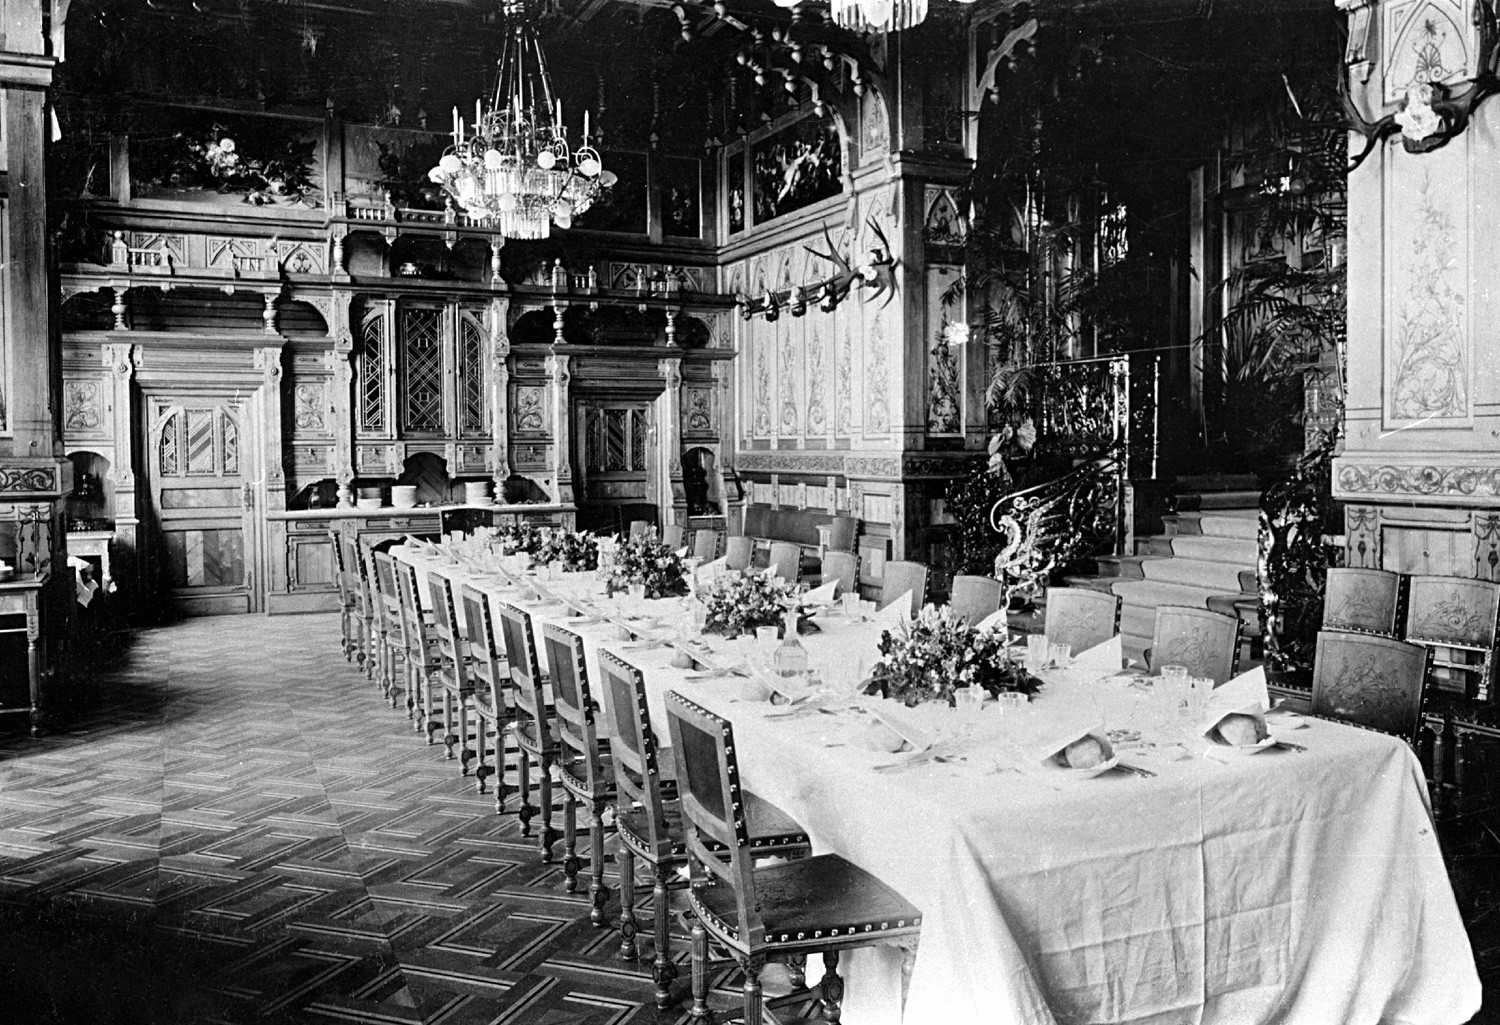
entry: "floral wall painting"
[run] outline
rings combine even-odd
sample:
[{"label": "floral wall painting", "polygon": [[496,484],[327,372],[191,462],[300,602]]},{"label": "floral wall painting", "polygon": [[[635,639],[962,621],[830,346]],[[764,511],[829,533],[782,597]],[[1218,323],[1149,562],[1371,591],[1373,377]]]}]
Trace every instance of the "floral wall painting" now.
[{"label": "floral wall painting", "polygon": [[344,127],[344,146],[346,186],[349,193],[379,198],[388,193],[397,206],[420,209],[440,209],[445,205],[441,190],[429,180],[428,171],[442,154],[449,141],[448,136],[422,131],[353,124]]},{"label": "floral wall painting", "polygon": [[1385,23],[1382,36],[1386,41],[1387,52],[1382,63],[1384,70],[1383,88],[1385,103],[1397,103],[1412,86],[1424,84],[1456,85],[1474,76],[1471,42],[1474,0],[1410,0],[1404,3],[1385,3],[1381,8]]},{"label": "floral wall painting", "polygon": [[747,225],[746,214],[745,158],[742,147],[729,151],[726,157],[727,174],[726,200],[728,208],[728,229],[731,234],[743,231]]},{"label": "floral wall painting", "polygon": [[1421,160],[1401,159],[1391,161],[1387,173],[1387,231],[1388,277],[1384,291],[1387,305],[1384,374],[1386,428],[1468,426],[1473,417],[1473,382],[1472,319],[1467,307],[1469,283],[1467,144],[1425,155]]},{"label": "floral wall painting", "polygon": [[804,118],[752,144],[754,222],[759,225],[840,193],[842,189],[842,157],[838,132],[831,120]]},{"label": "floral wall painting", "polygon": [[133,194],[144,198],[169,196],[178,201],[314,208],[322,206],[322,124],[309,121],[223,114],[186,118],[175,112],[162,114],[159,128],[151,115],[138,114],[130,128],[130,163]]},{"label": "floral wall painting", "polygon": [[928,432],[934,434],[960,434],[962,429],[959,358],[970,334],[966,324],[945,322],[939,332],[938,338],[929,353]]},{"label": "floral wall painting", "polygon": [[661,163],[660,193],[663,234],[667,237],[697,239],[702,235],[700,161],[695,158],[675,157],[664,157]]}]

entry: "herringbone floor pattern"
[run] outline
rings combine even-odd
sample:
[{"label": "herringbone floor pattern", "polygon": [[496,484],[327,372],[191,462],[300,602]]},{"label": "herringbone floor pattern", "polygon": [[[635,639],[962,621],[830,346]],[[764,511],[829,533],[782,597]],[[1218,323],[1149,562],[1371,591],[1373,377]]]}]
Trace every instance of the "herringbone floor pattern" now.
[{"label": "herringbone floor pattern", "polygon": [[[682,1021],[686,1016],[686,939],[674,944],[682,969],[677,1006],[658,1015],[647,965],[617,960],[618,932],[588,924],[587,843],[580,826],[584,893],[566,894],[560,866],[542,864],[535,840],[522,837],[515,814],[501,815],[438,746],[428,746],[339,653],[335,616],[200,619],[138,633],[114,670],[93,682],[74,704],[84,710],[38,742],[13,733],[0,738],[0,1022],[323,1022],[578,1025]],[[737,1005],[735,972],[715,972],[715,1004]],[[649,883],[640,882],[643,955],[650,957]],[[610,915],[617,915],[617,884],[609,865]]]}]

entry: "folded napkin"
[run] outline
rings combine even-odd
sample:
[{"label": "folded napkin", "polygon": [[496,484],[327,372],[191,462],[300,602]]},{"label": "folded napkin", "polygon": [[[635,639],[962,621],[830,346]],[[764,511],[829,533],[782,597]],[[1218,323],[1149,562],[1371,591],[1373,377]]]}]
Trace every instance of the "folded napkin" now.
[{"label": "folded napkin", "polygon": [[912,592],[908,590],[878,612],[873,619],[879,626],[890,628],[909,623],[911,619],[911,608]]},{"label": "folded napkin", "polygon": [[762,674],[744,680],[740,687],[739,697],[741,701],[758,702],[768,702],[785,705],[795,704],[811,696],[812,690],[800,682]]},{"label": "folded napkin", "polygon": [[689,553],[689,546],[684,546],[675,552],[675,555],[680,558],[686,558]]},{"label": "folded napkin", "polygon": [[695,572],[700,577],[706,580],[710,580],[717,576],[726,568],[727,562],[727,556],[713,560],[698,567]]},{"label": "folded napkin", "polygon": [[1269,699],[1263,667],[1258,666],[1226,682],[1212,691],[1207,702],[1210,708],[1225,710],[1232,710],[1246,705],[1257,704],[1262,712],[1270,708],[1271,703]]},{"label": "folded napkin", "polygon": [[977,629],[981,631],[998,630],[1004,631],[1008,630],[1007,609],[1000,609],[981,620],[977,625]]},{"label": "folded napkin", "polygon": [[880,723],[899,736],[915,751],[922,751],[931,747],[935,739],[931,733],[916,724],[903,708],[898,712],[898,706],[890,702],[883,702],[871,706],[871,711]]},{"label": "folded napkin", "polygon": [[811,603],[828,604],[834,602],[839,581],[835,579],[806,593],[803,597],[804,602]]},{"label": "folded napkin", "polygon": [[1119,673],[1122,667],[1123,659],[1121,636],[1117,635],[1108,640],[1074,656],[1069,667],[1076,671],[1093,672],[1110,675]]},{"label": "folded napkin", "polygon": [[1024,748],[1027,759],[1031,764],[1046,768],[1061,768],[1093,773],[1101,772],[1113,766],[1118,760],[1102,723],[1076,720],[1049,724]]},{"label": "folded napkin", "polygon": [[1197,731],[1212,743],[1243,749],[1263,749],[1274,744],[1275,740],[1269,736],[1264,717],[1264,706],[1257,702],[1251,702],[1237,708],[1216,710],[1210,710],[1199,723]]}]

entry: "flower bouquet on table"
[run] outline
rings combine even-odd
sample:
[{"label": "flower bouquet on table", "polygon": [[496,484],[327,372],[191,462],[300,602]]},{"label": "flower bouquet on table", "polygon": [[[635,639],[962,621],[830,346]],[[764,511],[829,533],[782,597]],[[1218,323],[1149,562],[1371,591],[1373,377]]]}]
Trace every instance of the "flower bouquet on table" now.
[{"label": "flower bouquet on table", "polygon": [[993,695],[1005,691],[1032,694],[1042,682],[1011,661],[1006,646],[1006,629],[978,629],[948,606],[928,605],[921,610],[915,620],[895,633],[884,631],[879,646],[880,654],[864,691],[901,701],[908,706],[935,700],[955,705],[954,692],[957,687],[976,686]]},{"label": "flower bouquet on table", "polygon": [[518,523],[492,528],[493,534],[492,544],[504,554],[508,555],[517,554],[536,555],[547,541],[549,532],[527,522]]},{"label": "flower bouquet on table", "polygon": [[800,601],[793,584],[767,573],[752,572],[743,574],[724,574],[699,589],[698,596],[708,610],[704,630],[730,637],[752,632],[758,627],[780,625],[787,610],[800,608]]},{"label": "flower bouquet on table", "polygon": [[685,561],[669,546],[654,537],[646,536],[619,543],[610,564],[601,571],[605,580],[606,593],[613,594],[633,584],[643,584],[646,598],[662,598],[686,595],[689,590]]},{"label": "flower bouquet on table", "polygon": [[582,572],[597,569],[599,560],[599,547],[597,538],[590,533],[579,531],[569,531],[560,529],[554,531],[545,540],[536,554],[538,561],[545,563],[561,562],[565,572]]}]

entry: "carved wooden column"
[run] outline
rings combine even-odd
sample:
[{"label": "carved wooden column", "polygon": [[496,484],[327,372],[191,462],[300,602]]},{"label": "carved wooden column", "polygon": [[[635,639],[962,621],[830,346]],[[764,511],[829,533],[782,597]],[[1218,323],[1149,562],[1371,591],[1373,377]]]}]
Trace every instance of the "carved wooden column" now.
[{"label": "carved wooden column", "polygon": [[263,610],[268,582],[271,578],[268,561],[285,551],[285,520],[267,520],[265,514],[267,509],[285,509],[285,479],[282,440],[282,345],[255,348],[253,365],[262,373],[262,384],[255,399],[259,407],[263,462],[260,493],[256,502],[254,530],[258,539],[258,573],[251,590],[251,611]]},{"label": "carved wooden column", "polygon": [[110,479],[113,489],[115,534],[112,575],[127,598],[139,593],[139,581],[136,572],[139,521],[136,488],[137,478],[132,441],[135,420],[134,381],[138,349],[134,344],[125,343],[102,346],[102,361],[110,371],[110,408],[112,412],[111,435],[115,440],[114,457],[110,470]]},{"label": "carved wooden column", "polygon": [[574,503],[573,484],[570,455],[571,449],[570,356],[553,353],[546,359],[553,423],[551,458],[551,472],[553,483],[553,501],[570,507]]},{"label": "carved wooden column", "polygon": [[682,464],[682,375],[680,358],[659,359],[658,366],[665,383],[664,391],[656,401],[657,449],[654,459],[659,490],[655,497],[662,508],[662,525],[673,523],[687,524],[687,507]]},{"label": "carved wooden column", "polygon": [[[509,447],[509,419],[508,400],[510,343],[508,333],[509,298],[496,298],[491,300],[489,307],[489,331],[491,342],[490,376],[489,380],[492,436],[493,440],[493,474],[496,496],[502,494],[504,482],[512,474]],[[498,257],[499,248],[493,250]]]},{"label": "carved wooden column", "polygon": [[337,290],[332,296],[329,330],[333,345],[332,354],[334,434],[333,470],[338,490],[338,507],[353,508],[353,482],[355,477],[353,445],[354,429],[353,393],[354,373],[354,343],[350,316],[352,293]]}]

